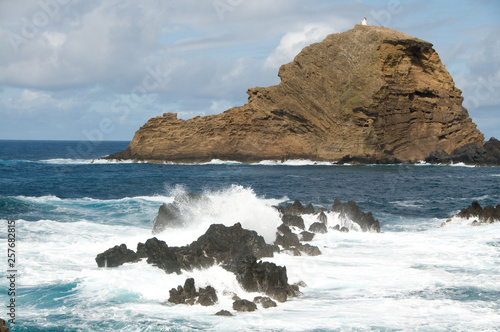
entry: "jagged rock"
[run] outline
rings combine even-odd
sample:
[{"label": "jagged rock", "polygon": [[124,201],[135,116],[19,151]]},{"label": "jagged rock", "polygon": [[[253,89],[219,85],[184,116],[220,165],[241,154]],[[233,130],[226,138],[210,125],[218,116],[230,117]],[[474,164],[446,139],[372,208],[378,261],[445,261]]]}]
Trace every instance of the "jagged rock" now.
[{"label": "jagged rock", "polygon": [[95,259],[98,267],[116,267],[121,265],[125,263],[131,263],[139,261],[139,258],[136,253],[132,250],[128,249],[125,244],[121,244],[120,246],[116,246],[107,250],[102,253],[98,254]]},{"label": "jagged rock", "polygon": [[317,218],[319,222],[325,224],[326,226],[327,222],[327,217],[325,213],[323,212],[325,211],[321,211],[318,216]]},{"label": "jagged rock", "polygon": [[183,287],[179,285],[177,288],[172,288],[169,292],[170,296],[168,302],[176,304],[186,304],[193,305],[197,303],[203,306],[210,306],[215,304],[218,300],[217,296],[216,291],[213,287],[209,286],[204,288],[200,288],[199,291],[196,291],[194,278],[187,278]]},{"label": "jagged rock", "polygon": [[286,267],[277,266],[276,264],[268,262],[257,261],[255,257],[250,255],[242,255],[223,265],[225,269],[235,274],[238,281],[245,290],[251,292],[260,292],[280,302],[285,302],[289,293],[290,284],[289,286],[288,281],[286,271]]},{"label": "jagged rock", "polygon": [[197,302],[203,306],[209,306],[213,305],[218,301],[218,297],[217,296],[216,291],[213,287],[209,286],[207,286],[207,287],[199,289],[199,296]]},{"label": "jagged rock", "polygon": [[233,314],[226,310],[220,310],[220,311],[215,314],[215,315],[220,316],[233,316]]},{"label": "jagged rock", "polygon": [[327,228],[325,224],[320,222],[316,222],[312,224],[311,225],[309,228],[309,232],[318,233],[327,233]]},{"label": "jagged rock", "polygon": [[293,226],[303,229],[305,228],[304,221],[302,217],[298,215],[283,215],[282,218],[282,222],[287,226]]},{"label": "jagged rock", "polygon": [[214,224],[210,226],[206,233],[201,236],[195,241],[188,246],[180,247],[169,247],[166,243],[155,238],[148,239],[145,244],[139,244],[138,247],[141,257],[147,257],[147,262],[155,265],[169,273],[180,273],[182,269],[187,270],[191,270],[195,268],[207,268],[219,262],[227,261],[243,253],[254,255],[259,258],[264,257],[272,257],[274,252],[278,251],[278,247],[266,244],[264,239],[254,231],[243,229],[238,222],[234,226],[227,227],[221,224]]},{"label": "jagged rock", "polygon": [[181,207],[190,208],[194,208],[201,203],[207,204],[211,200],[204,196],[196,195],[189,193],[190,194],[176,196],[173,203],[165,203],[160,206],[157,217],[155,218],[153,226],[153,234],[159,234],[167,228],[177,228],[184,227],[187,220],[185,219],[190,217],[188,212],[186,216]]},{"label": "jagged rock", "polygon": [[312,241],[315,235],[316,234],[306,231],[304,231],[300,233],[300,241],[306,241],[304,242]]},{"label": "jagged rock", "polygon": [[489,205],[483,208],[481,206],[477,201],[473,201],[471,206],[463,209],[457,214],[451,217],[447,221],[447,222],[451,221],[453,217],[457,217],[467,219],[475,219],[472,223],[473,226],[478,226],[484,224],[492,223],[500,221],[500,204],[496,205],[496,207]]},{"label": "jagged rock", "polygon": [[196,291],[194,278],[187,278],[184,285],[184,292],[188,298],[193,298],[197,296],[197,292]]},{"label": "jagged rock", "polygon": [[349,228],[342,226],[342,228],[339,224],[335,225],[332,229],[336,231],[342,232],[343,233],[347,233],[349,232]]},{"label": "jagged rock", "polygon": [[471,142],[482,147],[485,137],[476,127],[463,106],[461,93],[430,43],[388,28],[370,25],[356,25],[352,30],[327,36],[324,41],[305,47],[293,60],[279,69],[280,84],[265,88],[257,87],[248,90],[249,99],[246,105],[232,108],[220,114],[183,120],[177,118],[177,114],[168,113],[151,119],[138,130],[126,150],[108,157],[112,159],[128,159],[185,162],[204,162],[214,159],[247,161],[299,159],[338,161],[345,156],[368,160],[422,160],[432,151],[440,149],[448,153]]},{"label": "jagged rock", "polygon": [[340,213],[340,217],[350,220],[354,222],[359,225],[364,232],[370,231],[375,232],[380,232],[380,225],[378,221],[379,220],[375,220],[371,212],[366,213],[362,212],[354,201],[350,201],[346,203],[343,203],[336,198],[332,207],[331,211],[334,212]]},{"label": "jagged rock", "polygon": [[246,312],[251,312],[257,310],[257,308],[256,304],[252,302],[245,299],[237,301],[235,301],[233,303],[233,310],[237,311]]},{"label": "jagged rock", "polygon": [[176,304],[184,304],[186,301],[186,297],[184,293],[183,287],[179,285],[177,288],[172,288],[169,292],[170,296],[168,300],[168,302],[170,302]]},{"label": "jagged rock", "polygon": [[204,235],[201,236],[188,247],[192,250],[200,250],[206,253],[207,256],[213,257],[219,262],[227,261],[242,254],[251,254],[258,258],[265,257],[272,257],[274,252],[278,251],[277,247],[267,244],[262,236],[258,235],[257,232],[248,230],[242,228],[240,223],[236,223],[235,225],[228,227],[221,224],[212,224]]},{"label": "jagged rock", "polygon": [[263,308],[267,309],[268,308],[277,306],[276,302],[271,299],[268,297],[266,297],[258,296],[254,298],[253,302],[257,304],[261,304]]},{"label": "jagged rock", "polygon": [[300,201],[296,200],[292,205],[288,205],[280,211],[285,215],[295,215],[312,214],[316,211],[315,210],[311,202],[305,208]]},{"label": "jagged rock", "polygon": [[181,265],[177,259],[177,255],[178,247],[169,247],[164,241],[160,241],[155,236],[154,238],[148,239],[144,245],[145,246],[141,246],[141,255],[147,256],[147,263],[152,264],[164,270],[168,273],[181,273]]},{"label": "jagged rock", "polygon": [[291,232],[286,232],[282,235],[278,233],[276,235],[275,245],[280,245],[285,249],[296,246],[300,244],[298,236],[290,231]]},{"label": "jagged rock", "polygon": [[321,254],[321,252],[317,246],[313,246],[308,244],[301,244],[295,248],[301,252],[304,253],[309,256],[317,256]]},{"label": "jagged rock", "polygon": [[425,159],[426,162],[436,164],[464,163],[474,165],[500,165],[500,141],[492,137],[491,139],[482,146],[474,143],[465,145],[454,150],[449,154],[442,150],[436,150],[431,152]]}]

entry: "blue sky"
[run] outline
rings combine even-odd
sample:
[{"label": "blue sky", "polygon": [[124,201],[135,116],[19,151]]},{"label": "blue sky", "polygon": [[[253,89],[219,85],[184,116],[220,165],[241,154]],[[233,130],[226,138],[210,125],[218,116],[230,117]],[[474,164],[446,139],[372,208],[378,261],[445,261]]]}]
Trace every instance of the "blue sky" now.
[{"label": "blue sky", "polygon": [[280,65],[289,62],[305,45],[322,40],[327,34],[347,31],[367,16],[369,24],[386,26],[431,42],[465,97],[464,106],[487,139],[493,136],[500,139],[500,1],[414,1],[392,0],[379,1],[263,0],[105,0],[1,0],[0,8],[0,139],[131,140],[136,130],[150,118],[166,112],[176,112],[183,118],[219,113],[233,106],[243,105],[247,99],[246,90],[252,87],[279,84],[277,73]]}]

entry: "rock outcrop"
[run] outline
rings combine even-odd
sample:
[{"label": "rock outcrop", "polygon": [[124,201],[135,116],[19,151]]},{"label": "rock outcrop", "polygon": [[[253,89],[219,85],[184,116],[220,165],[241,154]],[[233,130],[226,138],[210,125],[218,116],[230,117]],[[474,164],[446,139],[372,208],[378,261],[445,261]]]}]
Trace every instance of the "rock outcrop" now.
[{"label": "rock outcrop", "polygon": [[[340,214],[339,216],[340,218],[349,220],[355,223],[365,232],[369,231],[374,232],[380,232],[380,225],[378,221],[373,216],[371,212],[366,213],[360,210],[355,201],[350,201],[346,203],[342,203],[339,199],[335,199],[333,206],[332,204],[331,212],[336,212]],[[341,229],[339,225],[339,230],[342,231],[342,227]]]},{"label": "rock outcrop", "polygon": [[324,41],[305,47],[292,62],[281,66],[278,74],[281,84],[265,88],[257,87],[248,90],[248,103],[240,107],[234,107],[220,114],[183,120],[177,118],[176,114],[168,113],[151,119],[138,130],[127,149],[107,157],[111,159],[127,159],[181,162],[204,162],[215,159],[251,162],[270,159],[279,160],[304,158],[318,161],[361,160],[411,161],[422,160],[435,150],[441,150],[447,153],[467,144],[484,145],[484,137],[469,117],[467,110],[462,105],[463,97],[431,44],[403,33],[385,27],[357,25],[348,31],[327,36]]},{"label": "rock outcrop", "polygon": [[[260,292],[280,302],[284,302],[288,296],[295,295],[298,290],[291,285],[289,285],[285,267],[278,266],[274,263],[258,261],[261,257],[272,257],[274,252],[279,250],[278,246],[266,244],[265,239],[254,231],[244,229],[237,223],[229,227],[219,224],[212,224],[206,232],[190,245],[181,247],[170,247],[163,241],[153,238],[149,239],[144,243],[139,243],[135,252],[127,248],[124,244],[107,250],[103,253],[97,255],[96,260],[99,267],[106,267],[117,266],[127,262],[135,262],[142,258],[147,258],[147,263],[152,264],[162,269],[167,273],[180,273],[184,270],[189,271],[195,269],[207,268],[219,263],[227,270],[235,274],[242,287],[249,292]],[[180,286],[171,290],[169,302],[194,304],[195,302],[203,304],[217,301],[213,288],[200,289],[198,292],[194,287],[194,280],[187,279],[184,287]],[[113,265],[109,265],[111,256],[113,259]],[[103,264],[107,258],[108,265]]]},{"label": "rock outcrop", "polygon": [[497,204],[495,208],[493,205],[488,205],[483,208],[476,200],[468,207],[463,209],[457,214],[450,217],[446,222],[452,222],[456,219],[469,221],[471,225],[476,226],[487,224],[490,224],[496,222],[500,222],[500,204]]},{"label": "rock outcrop", "polygon": [[494,138],[492,138],[483,145],[485,146],[479,146],[475,144],[469,144],[458,148],[454,150],[449,154],[442,150],[433,151],[425,160],[427,163],[440,164],[463,163],[471,165],[500,165],[500,141]]},{"label": "rock outcrop", "polygon": [[165,203],[160,206],[158,214],[154,221],[153,228],[153,234],[157,234],[160,233],[167,228],[181,228],[186,226],[186,224],[190,222],[190,211],[202,207],[210,202],[209,198],[204,196],[196,195],[189,193],[190,194],[176,196],[173,203]]},{"label": "rock outcrop", "polygon": [[179,285],[177,288],[172,288],[169,292],[170,296],[168,302],[176,304],[188,304],[190,305],[199,304],[203,306],[210,306],[215,304],[218,300],[216,291],[213,287],[209,286],[201,288],[197,291],[195,286],[195,282],[193,278],[187,278],[183,287]]},{"label": "rock outcrop", "polygon": [[124,264],[125,263],[131,263],[138,262],[139,258],[137,254],[132,250],[128,249],[125,244],[121,244],[109,249],[102,253],[97,255],[96,260],[98,267],[116,267]]}]

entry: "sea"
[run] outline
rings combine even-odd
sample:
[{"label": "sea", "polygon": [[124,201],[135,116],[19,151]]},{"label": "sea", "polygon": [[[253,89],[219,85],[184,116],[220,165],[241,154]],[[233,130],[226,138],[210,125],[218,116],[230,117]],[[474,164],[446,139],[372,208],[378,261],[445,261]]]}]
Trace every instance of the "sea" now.
[{"label": "sea", "polygon": [[[457,165],[340,165],[303,160],[249,164],[217,160],[204,164],[169,164],[108,161],[100,158],[127,148],[127,142],[87,141],[2,141],[0,145],[0,244],[3,277],[0,282],[0,317],[7,321],[12,331],[418,331],[500,331],[500,222],[475,227],[465,220],[445,221],[476,200],[482,205],[500,204],[500,168]],[[197,239],[214,223],[231,226],[239,221],[244,228],[255,230],[269,242],[273,241],[280,216],[274,206],[291,204],[296,200],[329,209],[336,198],[344,202],[354,200],[364,212],[371,212],[381,225],[381,233],[329,231],[325,234],[317,234],[310,244],[320,247],[320,256],[292,256],[284,252],[263,260],[286,266],[289,283],[303,282],[300,295],[269,309],[236,313],[232,308],[232,294],[251,300],[260,294],[243,291],[233,275],[220,267],[169,274],[143,261],[114,268],[98,268],[95,259],[97,254],[122,243],[135,250],[138,243],[155,236],[172,246],[186,245]],[[152,225],[160,206],[187,192],[210,197],[205,205],[184,208],[187,217],[184,227],[152,235]],[[191,276],[198,287],[212,286],[218,291],[218,302],[211,307],[168,304],[169,290],[183,284]],[[222,309],[233,312],[233,317],[215,316]],[[305,217],[306,224],[314,222],[312,215]]]}]

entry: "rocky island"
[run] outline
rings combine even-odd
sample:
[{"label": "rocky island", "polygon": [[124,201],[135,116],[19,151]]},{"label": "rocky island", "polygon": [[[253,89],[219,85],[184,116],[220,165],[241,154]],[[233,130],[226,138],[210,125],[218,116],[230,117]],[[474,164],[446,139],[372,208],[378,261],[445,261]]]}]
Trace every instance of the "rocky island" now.
[{"label": "rocky island", "polygon": [[476,127],[463,106],[461,93],[430,43],[386,27],[357,25],[349,31],[328,35],[324,41],[305,47],[291,63],[281,66],[278,75],[281,79],[281,84],[265,88],[259,87],[248,89],[248,104],[232,108],[220,114],[194,118],[187,120],[178,119],[176,114],[168,113],[151,119],[138,130],[126,150],[110,155],[108,159],[130,159],[157,162],[205,162],[215,159],[254,162],[266,160],[308,159],[316,161],[331,161],[348,160],[394,162],[423,160],[433,152],[437,160],[464,146],[484,146],[484,136]]}]

